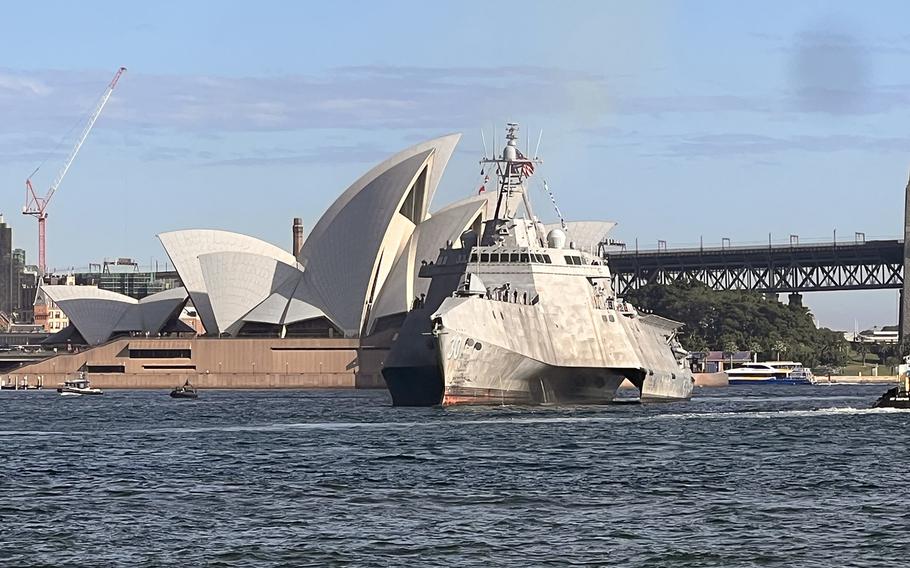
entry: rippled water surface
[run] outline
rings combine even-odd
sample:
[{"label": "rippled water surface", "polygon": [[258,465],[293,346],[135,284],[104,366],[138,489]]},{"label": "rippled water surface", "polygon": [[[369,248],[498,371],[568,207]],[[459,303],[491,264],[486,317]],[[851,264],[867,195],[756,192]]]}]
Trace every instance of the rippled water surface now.
[{"label": "rippled water surface", "polygon": [[205,391],[198,401],[173,401],[164,392],[110,391],[102,397],[60,397],[52,392],[0,392],[0,566],[208,565],[213,566],[600,566],[908,566],[910,555],[910,412],[868,409],[885,386],[839,386],[703,389],[688,403],[561,408],[392,409],[385,391]]}]

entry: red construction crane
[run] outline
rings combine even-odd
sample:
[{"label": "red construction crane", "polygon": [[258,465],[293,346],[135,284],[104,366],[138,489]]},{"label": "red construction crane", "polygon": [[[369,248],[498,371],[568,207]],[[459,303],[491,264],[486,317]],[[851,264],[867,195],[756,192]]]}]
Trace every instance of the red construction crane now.
[{"label": "red construction crane", "polygon": [[122,74],[126,71],[126,67],[120,67],[109,84],[90,116],[80,136],[44,197],[38,196],[33,187],[31,180],[42,166],[35,169],[26,181],[26,203],[23,209],[23,214],[36,217],[38,221],[38,265],[39,273],[43,276],[46,270],[46,234],[47,206],[59,186],[101,113]]}]

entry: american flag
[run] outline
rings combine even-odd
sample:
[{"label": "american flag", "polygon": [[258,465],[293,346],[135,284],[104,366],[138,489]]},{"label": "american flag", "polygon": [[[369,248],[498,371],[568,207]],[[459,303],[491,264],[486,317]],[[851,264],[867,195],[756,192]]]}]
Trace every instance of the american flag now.
[{"label": "american flag", "polygon": [[[534,172],[535,167],[533,162],[527,161],[527,162],[512,164],[511,166],[513,175],[521,175],[525,177],[530,177]],[[520,158],[524,159],[523,157]]]},{"label": "american flag", "polygon": [[522,160],[529,160],[524,163],[518,164],[513,173],[519,173],[525,177],[530,177],[534,172],[535,168],[534,164],[523,155],[519,150],[517,153],[518,158]]}]

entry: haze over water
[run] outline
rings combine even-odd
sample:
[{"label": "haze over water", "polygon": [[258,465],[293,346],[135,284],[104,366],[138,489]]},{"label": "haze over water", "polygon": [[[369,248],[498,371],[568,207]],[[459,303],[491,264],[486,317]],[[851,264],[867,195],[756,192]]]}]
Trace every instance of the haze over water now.
[{"label": "haze over water", "polygon": [[0,487],[0,566],[206,565],[213,566],[530,566],[599,565],[704,567],[753,566],[906,566],[910,512],[905,500],[910,454],[901,436],[910,430],[910,412],[868,409],[883,385],[700,389],[691,403],[597,407],[409,409],[391,408],[385,392],[206,391],[197,402],[174,402],[162,392],[110,391],[102,397],[63,398],[51,392],[0,392],[0,449],[3,477]]}]

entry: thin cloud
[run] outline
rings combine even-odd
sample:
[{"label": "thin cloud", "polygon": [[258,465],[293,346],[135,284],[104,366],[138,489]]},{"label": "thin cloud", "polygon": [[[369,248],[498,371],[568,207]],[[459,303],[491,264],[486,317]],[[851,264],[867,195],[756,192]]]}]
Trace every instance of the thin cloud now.
[{"label": "thin cloud", "polygon": [[46,84],[39,80],[33,79],[26,76],[2,72],[0,72],[0,97],[19,96],[25,95],[44,96],[49,94],[52,90]]},{"label": "thin cloud", "polygon": [[[132,70],[122,79],[99,126],[112,125],[197,133],[259,131],[285,131],[332,128],[370,129],[443,128],[456,124],[475,123],[479,117],[520,115],[543,109],[554,114],[575,112],[580,91],[606,94],[606,78],[588,73],[541,67],[463,68],[436,68],[381,66],[340,67],[319,75],[294,75],[256,77],[150,75]],[[61,124],[87,114],[108,78],[103,73],[42,71],[28,74],[19,72],[16,83],[47,84],[51,96],[10,98],[0,110],[0,119],[8,128],[60,130]]]},{"label": "thin cloud", "polygon": [[705,157],[770,155],[794,151],[827,153],[856,150],[880,153],[905,153],[910,151],[910,137],[876,137],[856,135],[802,135],[787,137],[773,137],[750,134],[731,134],[691,136],[667,145],[660,155],[675,157]]},{"label": "thin cloud", "polygon": [[297,152],[284,148],[260,149],[245,155],[237,155],[231,158],[205,161],[197,164],[201,167],[285,165],[322,164],[373,163],[389,155],[389,149],[369,144],[325,146],[309,149],[304,152]]}]

